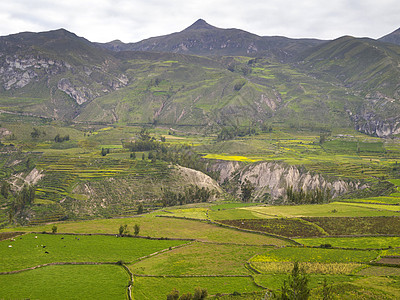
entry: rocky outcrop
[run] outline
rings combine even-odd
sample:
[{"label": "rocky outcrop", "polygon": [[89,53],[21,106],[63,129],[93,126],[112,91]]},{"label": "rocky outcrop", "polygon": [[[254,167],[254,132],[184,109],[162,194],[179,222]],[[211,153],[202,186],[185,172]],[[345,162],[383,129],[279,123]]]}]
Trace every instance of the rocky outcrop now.
[{"label": "rocky outcrop", "polygon": [[79,87],[75,86],[71,83],[69,79],[65,78],[63,78],[59,81],[57,86],[59,90],[63,91],[76,101],[78,105],[80,105],[94,98],[94,95],[91,90],[85,87]]},{"label": "rocky outcrop", "polygon": [[383,137],[387,137],[398,134],[400,133],[400,118],[393,118],[383,119],[379,118],[376,114],[372,113],[367,113],[365,114],[352,116],[355,123],[355,129],[361,132],[372,136]]},{"label": "rocky outcrop", "polygon": [[33,81],[36,81],[47,74],[55,75],[65,71],[71,68],[70,65],[63,62],[44,58],[32,55],[24,56],[19,56],[15,55],[13,56],[4,56],[0,61],[0,80],[5,90],[9,90],[12,88],[21,88],[27,85]]},{"label": "rocky outcrop", "polygon": [[221,193],[222,191],[217,182],[214,180],[209,176],[199,171],[177,165],[175,169],[182,181],[186,185],[196,185],[200,188],[205,187],[203,188],[207,188],[210,190],[215,190]]},{"label": "rocky outcrop", "polygon": [[264,198],[267,194],[269,199],[274,200],[281,197],[285,198],[287,188],[292,186],[294,190],[298,190],[302,189],[305,191],[320,189],[321,190],[329,190],[332,198],[360,188],[366,188],[359,182],[348,181],[337,178],[328,178],[320,174],[315,174],[308,171],[304,168],[285,164],[280,162],[259,162],[247,165],[241,165],[237,162],[227,161],[219,161],[213,164],[213,170],[221,172],[221,181],[227,182],[231,181],[236,183],[237,193],[240,194],[240,185],[247,180],[251,182],[255,187],[254,196],[257,198]]}]

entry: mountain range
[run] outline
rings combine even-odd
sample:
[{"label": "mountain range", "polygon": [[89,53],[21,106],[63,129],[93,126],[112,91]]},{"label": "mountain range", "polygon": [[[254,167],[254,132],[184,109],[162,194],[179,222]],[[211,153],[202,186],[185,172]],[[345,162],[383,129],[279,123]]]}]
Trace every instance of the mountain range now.
[{"label": "mountain range", "polygon": [[400,29],[377,40],[346,36],[330,41],[311,39],[292,39],[284,37],[262,37],[237,29],[220,29],[200,20],[180,32],[127,44],[117,41],[106,43],[93,43],[64,29],[38,33],[27,32],[0,37],[0,104],[2,113],[21,114],[73,122],[93,122],[125,124],[156,124],[172,126],[194,126],[204,131],[217,130],[220,126],[276,123],[298,128],[307,127],[319,130],[330,127],[353,127],[364,133],[384,137],[400,134]]}]

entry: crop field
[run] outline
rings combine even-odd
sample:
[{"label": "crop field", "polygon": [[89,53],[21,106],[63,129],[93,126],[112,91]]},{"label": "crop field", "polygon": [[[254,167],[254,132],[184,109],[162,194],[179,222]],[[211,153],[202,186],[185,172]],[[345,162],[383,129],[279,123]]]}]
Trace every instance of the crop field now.
[{"label": "crop field", "polygon": [[[61,222],[57,224],[59,233],[100,233],[117,234],[119,226],[126,224],[131,232],[135,224],[140,225],[140,235],[160,238],[165,237],[171,238],[194,239],[207,242],[234,243],[256,245],[275,245],[280,246],[288,244],[288,242],[275,238],[251,233],[243,232],[237,230],[225,228],[204,222],[163,217],[155,217],[155,213],[144,216],[140,216],[131,218],[103,219],[85,221],[67,222]],[[40,225],[32,227],[18,227],[14,230],[29,231],[34,230],[39,232],[44,231],[51,232],[52,225]]]},{"label": "crop field", "polygon": [[250,276],[248,277],[192,277],[184,278],[162,277],[135,277],[134,286],[134,291],[133,295],[134,299],[147,299],[151,300],[156,299],[165,299],[167,294],[169,294],[173,289],[177,289],[181,294],[189,292],[193,294],[194,288],[199,287],[207,289],[209,295],[241,293],[251,293],[255,291],[260,291],[264,290],[256,285]]},{"label": "crop field", "polygon": [[251,275],[248,269],[245,268],[245,264],[249,258],[263,251],[267,247],[257,246],[252,246],[228,244],[222,244],[202,243],[196,242],[189,245],[175,249],[142,261],[128,265],[133,274],[170,275]]},{"label": "crop field", "polygon": [[112,265],[68,265],[58,266],[45,267],[19,273],[7,275],[0,275],[0,299],[7,299],[82,299],[127,299],[127,288],[129,278],[128,274],[120,267]]},{"label": "crop field", "polygon": [[328,217],[302,218],[317,225],[324,229],[329,235],[362,235],[387,234],[392,234],[396,235],[400,234],[399,228],[400,218],[395,216],[391,217],[385,216],[378,217],[341,217],[343,218]]},{"label": "crop field", "polygon": [[400,212],[393,210],[392,211],[390,205],[386,210],[384,206],[375,207],[365,206],[361,204],[355,207],[353,203],[333,202],[328,204],[308,205],[284,206],[273,206],[251,207],[243,208],[245,209],[265,215],[265,217],[318,217],[364,217],[387,216],[400,216]]},{"label": "crop field", "polygon": [[228,220],[221,220],[218,222],[236,227],[258,231],[260,231],[288,237],[311,237],[322,236],[326,234],[322,229],[312,223],[299,219],[275,218],[277,219],[256,219]]},{"label": "crop field", "polygon": [[165,249],[187,243],[183,241],[159,240],[151,240],[136,238],[109,236],[85,236],[63,235],[33,234],[29,234],[17,237],[16,236],[15,241],[0,241],[0,272],[19,270],[43,264],[54,262],[101,262],[134,261],[143,256]]},{"label": "crop field", "polygon": [[367,249],[365,248],[374,249],[379,249],[391,247],[400,247],[400,237],[394,237],[336,237],[314,238],[308,238],[294,239],[298,242],[307,246],[318,246],[326,244],[332,245],[333,247],[350,248]]},{"label": "crop field", "polygon": [[354,250],[332,249],[311,248],[297,247],[284,247],[286,248],[272,249],[268,250],[259,255],[257,255],[250,260],[251,263],[256,262],[293,262],[297,261],[299,262],[322,263],[365,263],[377,258],[380,252],[376,250],[371,250],[367,251],[363,250]]}]

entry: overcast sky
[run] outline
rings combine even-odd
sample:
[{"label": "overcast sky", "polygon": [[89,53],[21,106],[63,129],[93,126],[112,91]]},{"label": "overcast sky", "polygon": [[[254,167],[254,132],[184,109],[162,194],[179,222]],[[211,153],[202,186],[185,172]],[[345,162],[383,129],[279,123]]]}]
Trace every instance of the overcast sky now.
[{"label": "overcast sky", "polygon": [[200,18],[217,27],[224,28],[239,28],[263,36],[281,35],[293,38],[308,37],[324,39],[332,39],[345,35],[378,38],[400,28],[400,0],[239,0],[50,0],[0,0],[0,36],[26,31],[36,32],[64,28],[95,42],[106,42],[117,39],[127,42],[136,42],[146,38],[162,35],[183,30]]}]

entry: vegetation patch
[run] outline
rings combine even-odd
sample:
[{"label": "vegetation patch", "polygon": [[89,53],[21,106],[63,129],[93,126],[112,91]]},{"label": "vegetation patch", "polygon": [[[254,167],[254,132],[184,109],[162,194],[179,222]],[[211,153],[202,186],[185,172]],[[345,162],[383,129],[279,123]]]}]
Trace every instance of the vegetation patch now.
[{"label": "vegetation patch", "polygon": [[3,299],[99,299],[126,299],[127,295],[127,287],[129,279],[128,275],[121,267],[112,265],[64,265],[62,266],[50,266],[15,274],[5,275],[0,275],[0,298]]},{"label": "vegetation patch", "polygon": [[193,277],[187,278],[155,277],[134,277],[134,286],[133,295],[134,299],[146,299],[150,300],[157,299],[165,299],[168,294],[174,289],[178,290],[180,294],[187,293],[192,293],[196,287],[200,287],[203,289],[207,289],[208,295],[241,293],[249,293],[263,290],[252,281],[254,280],[250,277]]},{"label": "vegetation patch", "polygon": [[379,249],[391,247],[400,247],[400,237],[326,237],[324,238],[306,238],[296,239],[296,241],[307,246],[318,246],[330,244],[333,247],[349,248],[368,249]]},{"label": "vegetation patch", "polygon": [[196,242],[187,246],[178,248],[172,250],[142,261],[130,265],[129,267],[134,274],[169,275],[250,275],[249,271],[245,268],[245,264],[248,259],[258,253],[263,251],[266,247],[258,246],[254,246],[202,243]]},{"label": "vegetation patch", "polygon": [[0,262],[0,272],[18,270],[47,263],[58,262],[104,262],[133,261],[143,256],[171,247],[184,244],[186,241],[156,240],[152,240],[112,236],[85,236],[63,235],[39,234],[29,234],[16,238],[15,241],[0,241],[0,256],[9,258]]},{"label": "vegetation patch", "polygon": [[369,262],[377,257],[380,251],[373,250],[369,251],[353,250],[331,249],[312,248],[296,247],[283,247],[285,248],[271,249],[259,255],[257,255],[250,260],[251,263],[256,262],[292,262],[299,261],[297,262],[326,263],[358,263]]},{"label": "vegetation patch", "polygon": [[325,234],[315,226],[304,221],[300,219],[276,218],[274,219],[253,219],[231,220],[220,220],[221,223],[235,227],[265,232],[282,236],[291,237],[301,237],[322,236]]},{"label": "vegetation patch", "polygon": [[332,217],[316,218],[302,218],[308,221],[316,224],[325,230],[328,234],[333,235],[357,235],[380,234],[389,234],[400,235],[400,217],[387,217],[383,216],[381,217],[346,217],[336,218]]},{"label": "vegetation patch", "polygon": [[[337,274],[352,274],[358,270],[363,268],[365,265],[358,263],[330,263],[308,262],[302,262],[298,265],[305,273],[310,274],[328,274],[332,275]],[[293,268],[294,262],[267,262],[255,261],[251,260],[251,267],[263,274],[290,273]]]}]

